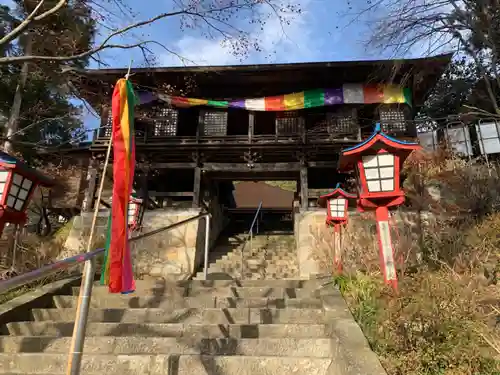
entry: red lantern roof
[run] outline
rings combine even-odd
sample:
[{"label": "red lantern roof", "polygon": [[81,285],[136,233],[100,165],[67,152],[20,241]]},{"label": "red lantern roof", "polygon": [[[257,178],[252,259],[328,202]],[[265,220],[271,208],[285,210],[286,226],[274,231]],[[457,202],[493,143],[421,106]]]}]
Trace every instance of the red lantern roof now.
[{"label": "red lantern roof", "polygon": [[397,154],[401,157],[401,161],[404,161],[412,151],[421,149],[420,143],[399,140],[388,135],[382,132],[379,122],[377,123],[373,134],[366,140],[354,146],[343,150],[339,159],[339,166],[338,168],[340,172],[346,172],[354,169],[354,165],[360,158],[365,153],[375,150],[384,149],[389,152]]},{"label": "red lantern roof", "polygon": [[349,193],[344,190],[340,188],[340,184],[338,182],[335,189],[329,193],[323,195],[318,198],[318,204],[321,208],[326,206],[326,202],[329,198],[333,198],[338,196],[346,198],[348,200],[353,200],[357,198],[357,194]]}]

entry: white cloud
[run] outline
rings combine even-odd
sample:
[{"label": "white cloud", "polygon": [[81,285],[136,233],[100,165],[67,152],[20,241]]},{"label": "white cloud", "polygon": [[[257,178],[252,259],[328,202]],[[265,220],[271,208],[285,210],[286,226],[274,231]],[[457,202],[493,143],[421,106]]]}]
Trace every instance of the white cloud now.
[{"label": "white cloud", "polygon": [[[240,56],[233,55],[229,46],[224,45],[222,39],[209,39],[201,37],[186,36],[182,38],[171,48],[184,58],[190,61],[182,61],[176,56],[170,53],[163,53],[159,59],[160,65],[167,66],[190,65],[226,65],[242,63],[259,63],[266,62],[271,63],[278,62],[283,63],[310,60],[315,53],[312,38],[308,23],[308,13],[304,11],[299,14],[294,14],[288,23],[281,22],[277,17],[269,20],[262,28],[258,27],[250,31],[250,37],[259,41],[260,52],[250,51],[249,56],[242,61]],[[303,10],[307,7],[310,1],[302,1]]]}]

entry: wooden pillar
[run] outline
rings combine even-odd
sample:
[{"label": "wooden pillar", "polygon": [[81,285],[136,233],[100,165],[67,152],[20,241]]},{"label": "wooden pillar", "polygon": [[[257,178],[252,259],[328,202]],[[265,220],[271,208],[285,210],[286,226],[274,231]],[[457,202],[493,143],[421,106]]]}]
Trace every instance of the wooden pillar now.
[{"label": "wooden pillar", "polygon": [[300,170],[300,183],[301,205],[301,209],[303,210],[307,210],[308,208],[308,175],[307,166],[303,165]]},{"label": "wooden pillar", "polygon": [[299,117],[299,131],[302,143],[306,143],[306,122],[304,117]]},{"label": "wooden pillar", "polygon": [[200,110],[198,116],[198,124],[196,133],[197,141],[198,141],[200,137],[204,135],[205,129],[205,122],[204,124],[205,118],[205,112],[204,110]]},{"label": "wooden pillar", "polygon": [[201,167],[197,166],[199,167],[195,167],[194,172],[194,176],[193,197],[193,202],[192,204],[193,208],[199,208],[201,201],[200,203],[201,193],[200,195],[201,189]]},{"label": "wooden pillar", "polygon": [[140,179],[140,188],[141,194],[140,198],[143,199],[143,203],[147,210],[149,199],[149,195],[148,182],[149,172],[148,170],[144,170],[141,174]]},{"label": "wooden pillar", "polygon": [[94,159],[92,159],[89,166],[87,174],[86,189],[85,196],[84,200],[82,204],[82,211],[88,212],[92,211],[94,206],[95,194],[97,179],[97,168],[98,162]]},{"label": "wooden pillar", "polygon": [[252,110],[250,113],[249,111],[249,115],[248,132],[248,140],[250,143],[252,139],[254,134],[255,115],[255,114]]}]

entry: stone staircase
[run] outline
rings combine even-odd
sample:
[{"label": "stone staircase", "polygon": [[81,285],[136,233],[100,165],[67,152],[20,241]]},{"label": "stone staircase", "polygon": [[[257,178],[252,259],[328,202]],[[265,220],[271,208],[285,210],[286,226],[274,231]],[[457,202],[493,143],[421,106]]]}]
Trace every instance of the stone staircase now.
[{"label": "stone staircase", "polygon": [[[299,273],[295,240],[293,233],[287,234],[278,234],[269,233],[254,235],[251,244],[247,234],[236,235],[227,237],[219,241],[218,245],[211,251],[209,259],[208,278],[218,278],[256,280],[265,279],[296,279]],[[203,280],[204,276],[203,272],[199,272],[194,279],[197,280]],[[241,272],[242,252],[243,250],[243,278]]]},{"label": "stone staircase", "polygon": [[[162,280],[142,280],[137,282],[136,293],[128,295],[110,295],[105,287],[94,287],[81,372],[82,375],[188,375],[381,375],[385,374],[377,358],[369,348],[363,335],[351,315],[341,295],[332,285],[323,286],[319,280],[300,281],[286,280],[233,280],[170,282]],[[31,309],[31,321],[12,321],[2,328],[4,335],[0,337],[0,375],[64,374],[75,316],[78,288],[73,288],[73,295],[54,295],[52,308]]]}]

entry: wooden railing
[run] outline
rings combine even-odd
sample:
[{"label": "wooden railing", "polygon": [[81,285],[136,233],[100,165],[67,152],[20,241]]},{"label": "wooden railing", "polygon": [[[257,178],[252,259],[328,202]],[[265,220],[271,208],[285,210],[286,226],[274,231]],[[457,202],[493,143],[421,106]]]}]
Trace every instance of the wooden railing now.
[{"label": "wooden railing", "polygon": [[[367,137],[374,131],[371,125],[366,127],[354,129],[348,132],[333,132],[325,128],[320,128],[310,129],[305,132],[294,134],[264,134],[254,135],[250,134],[240,135],[204,135],[182,136],[157,136],[142,130],[136,129],[136,144],[141,145],[175,145],[180,146],[184,145],[188,146],[213,145],[231,145],[272,144],[305,144],[309,143],[313,144],[330,143],[353,143],[358,142]],[[108,144],[109,134],[101,129],[100,134],[94,133],[94,147],[100,147]],[[408,126],[407,130],[395,129],[388,134],[397,137],[407,138],[415,136]]]}]

